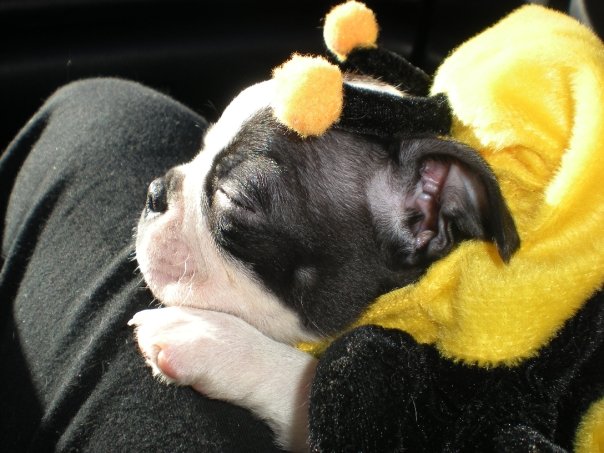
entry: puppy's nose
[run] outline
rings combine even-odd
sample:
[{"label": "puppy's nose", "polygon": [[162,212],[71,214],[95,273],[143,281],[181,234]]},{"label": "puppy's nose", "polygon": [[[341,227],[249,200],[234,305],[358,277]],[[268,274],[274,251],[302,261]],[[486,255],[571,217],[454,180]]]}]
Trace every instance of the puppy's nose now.
[{"label": "puppy's nose", "polygon": [[146,207],[149,212],[160,213],[164,213],[168,208],[167,185],[164,177],[160,177],[150,183],[147,194]]}]

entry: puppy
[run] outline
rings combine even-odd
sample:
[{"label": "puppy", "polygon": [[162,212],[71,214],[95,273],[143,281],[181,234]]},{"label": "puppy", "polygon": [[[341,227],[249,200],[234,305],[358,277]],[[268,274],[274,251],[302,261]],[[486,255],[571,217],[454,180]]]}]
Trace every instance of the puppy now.
[{"label": "puppy", "polygon": [[518,235],[491,170],[475,152],[458,143],[433,137],[411,137],[389,141],[332,129],[322,136],[304,139],[279,124],[272,115],[273,82],[267,81],[242,91],[207,132],[201,152],[190,162],[172,169],[150,184],[146,205],[137,229],[136,248],[139,266],[151,291],[166,308],[143,311],[133,317],[139,347],[155,374],[170,382],[190,386],[210,397],[222,399],[250,409],[270,425],[280,446],[292,450],[306,449],[308,394],[317,360],[293,347],[296,343],[333,335],[350,325],[377,296],[417,280],[434,261],[448,254],[461,240],[475,238],[493,241],[505,261],[518,246]]}]

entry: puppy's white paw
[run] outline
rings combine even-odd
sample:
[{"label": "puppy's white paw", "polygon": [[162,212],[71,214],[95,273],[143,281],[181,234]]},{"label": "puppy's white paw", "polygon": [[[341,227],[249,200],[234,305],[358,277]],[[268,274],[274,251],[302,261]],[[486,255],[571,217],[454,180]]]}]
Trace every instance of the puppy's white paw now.
[{"label": "puppy's white paw", "polygon": [[135,326],[136,338],[140,349],[148,364],[153,370],[154,374],[167,381],[181,385],[191,385],[201,391],[213,393],[211,387],[204,391],[204,383],[208,382],[216,372],[216,369],[224,368],[225,360],[229,362],[239,355],[245,354],[247,346],[244,341],[237,341],[246,335],[263,335],[238,318],[224,313],[194,309],[185,307],[168,307],[138,312],[129,322],[130,326]]},{"label": "puppy's white paw", "polygon": [[165,381],[183,385],[188,385],[210,397],[225,400],[249,409],[268,422],[275,432],[278,442],[288,449],[297,451],[306,449],[306,436],[308,393],[316,365],[315,359],[292,347],[269,338],[241,319],[228,314],[182,307],[169,307],[141,311],[130,320],[129,325],[135,326],[138,345],[154,373]]}]

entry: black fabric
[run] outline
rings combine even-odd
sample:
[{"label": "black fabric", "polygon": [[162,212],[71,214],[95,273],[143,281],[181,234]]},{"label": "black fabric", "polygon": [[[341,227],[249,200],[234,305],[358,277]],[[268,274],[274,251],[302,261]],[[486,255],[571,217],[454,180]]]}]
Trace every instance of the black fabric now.
[{"label": "black fabric", "polygon": [[381,47],[357,48],[350,53],[345,61],[341,62],[332,57],[342,70],[363,76],[367,76],[387,83],[405,92],[405,97],[385,91],[378,91],[348,83],[344,85],[344,101],[342,113],[335,127],[346,131],[389,139],[426,134],[437,135],[449,134],[452,122],[452,113],[447,97],[441,93],[429,97],[430,76],[399,55]]},{"label": "black fabric", "polygon": [[352,72],[372,76],[384,82],[394,86],[409,94],[417,96],[428,96],[432,80],[425,72],[413,65],[407,60],[401,56],[384,48],[379,47],[375,48],[369,48],[359,47],[350,52],[345,61],[340,64],[343,70]]},{"label": "black fabric", "polygon": [[532,359],[527,360],[515,367],[479,368],[443,359],[433,346],[417,344],[407,333],[373,326],[361,327],[344,336],[332,344],[320,360],[311,393],[310,416],[311,447],[313,451],[333,452],[337,451],[484,452],[522,452],[533,451],[557,453],[571,451],[578,423],[590,405],[604,396],[604,292],[600,292],[587,302],[577,315],[568,321],[556,337]]},{"label": "black fabric", "polygon": [[206,124],[201,117],[163,96],[133,83],[100,79],[72,84],[56,93],[30,121],[0,159],[2,238],[2,269],[0,275],[0,403],[0,444],[4,451],[257,451],[268,452],[275,449],[269,429],[243,409],[205,398],[189,389],[163,385],[153,378],[134,345],[132,330],[125,324],[136,311],[156,305],[143,284],[133,259],[133,229],[141,212],[149,182],[175,164],[186,161],[198,151]]},{"label": "black fabric", "polygon": [[379,92],[356,86],[344,84],[344,104],[341,116],[335,127],[346,131],[389,139],[421,135],[443,135],[449,133],[452,121],[451,110],[447,98],[443,93],[428,97],[418,96],[406,96],[402,97],[384,92]]}]

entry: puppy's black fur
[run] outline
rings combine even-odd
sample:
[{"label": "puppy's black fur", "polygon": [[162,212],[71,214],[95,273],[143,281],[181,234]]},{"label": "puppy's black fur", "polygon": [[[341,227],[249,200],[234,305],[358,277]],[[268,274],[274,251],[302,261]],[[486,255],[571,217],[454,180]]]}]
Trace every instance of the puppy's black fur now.
[{"label": "puppy's black fur", "polygon": [[[204,188],[203,207],[216,242],[228,255],[245,264],[265,286],[299,314],[306,326],[321,334],[334,333],[353,321],[371,301],[379,295],[417,280],[432,262],[449,253],[456,244],[466,238],[484,238],[495,242],[503,259],[507,261],[519,243],[515,227],[492,172],[474,151],[458,143],[431,137],[410,137],[393,143],[367,136],[354,135],[335,129],[320,137],[303,139],[285,129],[274,120],[269,110],[263,110],[246,122],[231,144],[217,156]],[[463,178],[437,193],[436,205],[424,206],[422,189],[428,164],[441,168],[459,168]],[[218,192],[229,200],[228,206],[215,200]]]}]

